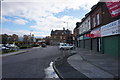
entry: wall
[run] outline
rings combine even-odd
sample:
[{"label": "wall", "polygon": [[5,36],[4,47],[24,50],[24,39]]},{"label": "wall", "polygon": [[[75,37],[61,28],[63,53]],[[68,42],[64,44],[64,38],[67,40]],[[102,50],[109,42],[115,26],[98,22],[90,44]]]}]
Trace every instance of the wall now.
[{"label": "wall", "polygon": [[79,27],[78,26],[79,30],[79,34],[81,34],[90,30],[90,16],[89,16],[87,17],[86,18],[86,19],[82,21],[82,25],[81,23]]},{"label": "wall", "polygon": [[111,15],[105,3],[102,5],[102,25],[104,25],[114,21],[120,19],[120,17],[119,16],[113,17]]},{"label": "wall", "polygon": [[[100,3],[101,5],[98,5],[96,9],[92,10],[90,16],[91,28],[92,29],[96,28],[101,26],[102,22],[102,14],[101,10],[103,10],[101,8],[102,3]],[[99,14],[99,25],[97,22],[97,14]],[[94,26],[93,18],[95,18],[95,21],[96,25]]]}]

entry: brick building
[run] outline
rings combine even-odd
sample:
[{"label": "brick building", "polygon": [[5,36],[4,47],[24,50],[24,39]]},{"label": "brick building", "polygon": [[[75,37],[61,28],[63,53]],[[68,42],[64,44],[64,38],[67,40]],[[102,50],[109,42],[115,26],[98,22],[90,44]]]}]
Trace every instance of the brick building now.
[{"label": "brick building", "polygon": [[71,31],[67,29],[66,31],[63,27],[63,30],[57,30],[53,31],[52,29],[51,34],[50,44],[53,45],[59,45],[59,43],[63,43],[61,42],[66,43],[72,43],[72,36]]},{"label": "brick building", "polygon": [[[81,23],[77,29],[79,29],[79,35],[77,32],[76,34],[78,34],[76,37],[77,37],[77,40],[78,44],[77,42],[78,47],[84,48],[95,51],[101,53],[108,54],[116,56],[120,55],[120,50],[118,49],[120,46],[120,13],[119,11],[120,7],[117,5],[120,5],[120,2],[98,2],[97,4],[92,7],[90,12],[86,14],[84,18],[82,19],[80,23]],[[74,31],[76,29],[75,27]],[[116,10],[116,14],[115,12]]]}]

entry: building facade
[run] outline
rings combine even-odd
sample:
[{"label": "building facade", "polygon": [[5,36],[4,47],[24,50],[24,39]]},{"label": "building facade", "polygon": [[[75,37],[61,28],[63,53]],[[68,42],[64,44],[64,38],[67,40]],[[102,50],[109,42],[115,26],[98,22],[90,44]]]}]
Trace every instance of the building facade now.
[{"label": "building facade", "polygon": [[67,29],[68,30],[62,29],[64,30],[57,30],[53,31],[52,29],[51,34],[50,44],[53,45],[59,45],[59,43],[72,43],[72,36],[71,31]]},{"label": "building facade", "polygon": [[78,47],[78,45],[79,47],[77,38],[79,35],[79,27],[81,23],[82,22],[78,22],[77,21],[76,26],[73,31],[73,41],[74,45]]},{"label": "building facade", "polygon": [[119,11],[120,7],[116,5],[120,5],[120,2],[98,2],[97,4],[92,7],[90,12],[87,14],[85,16],[81,21],[81,23],[78,28],[79,29],[79,33],[78,35],[80,36],[76,36],[78,41],[78,47],[82,48],[86,48],[86,49],[95,51],[101,53],[107,54],[115,56],[119,56],[120,54],[120,49],[119,51],[120,43],[120,13]]},{"label": "building facade", "polygon": [[90,37],[89,37],[86,35],[90,33],[90,16],[88,12],[82,20],[81,24],[79,28],[79,32],[80,34],[78,38],[79,42],[78,44],[81,45],[78,47],[90,49]]}]

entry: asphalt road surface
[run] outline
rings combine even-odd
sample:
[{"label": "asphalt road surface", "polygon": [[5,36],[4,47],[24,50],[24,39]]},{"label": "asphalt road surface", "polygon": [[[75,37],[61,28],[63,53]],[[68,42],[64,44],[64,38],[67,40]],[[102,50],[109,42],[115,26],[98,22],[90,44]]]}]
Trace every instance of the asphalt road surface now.
[{"label": "asphalt road surface", "polygon": [[45,48],[41,48],[31,49],[31,51],[24,53],[16,55],[9,56],[5,57],[2,58],[2,77],[5,78],[45,78],[46,74],[45,75],[45,70],[48,66],[49,67],[50,62],[51,62],[57,57],[61,55],[61,53],[58,47],[56,46],[48,46]]}]

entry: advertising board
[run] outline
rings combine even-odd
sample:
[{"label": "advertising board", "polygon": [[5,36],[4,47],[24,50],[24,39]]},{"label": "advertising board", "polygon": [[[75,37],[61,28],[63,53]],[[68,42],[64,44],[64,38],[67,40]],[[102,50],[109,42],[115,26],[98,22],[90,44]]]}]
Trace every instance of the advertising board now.
[{"label": "advertising board", "polygon": [[90,37],[93,38],[97,37],[101,37],[101,28],[97,28],[97,29],[92,30],[90,34]]},{"label": "advertising board", "polygon": [[117,20],[108,24],[101,27],[101,35],[102,37],[107,36],[113,35],[120,34],[120,19],[118,20]]}]

